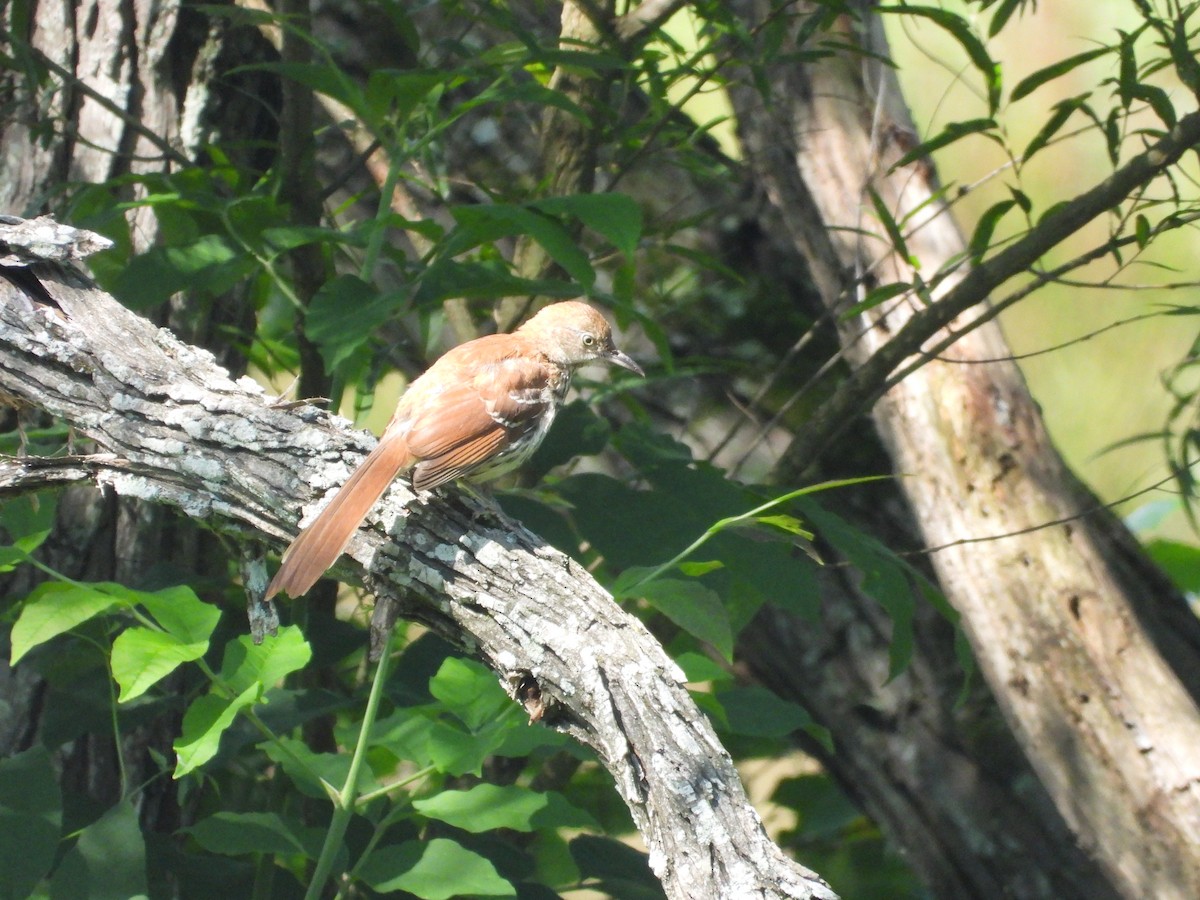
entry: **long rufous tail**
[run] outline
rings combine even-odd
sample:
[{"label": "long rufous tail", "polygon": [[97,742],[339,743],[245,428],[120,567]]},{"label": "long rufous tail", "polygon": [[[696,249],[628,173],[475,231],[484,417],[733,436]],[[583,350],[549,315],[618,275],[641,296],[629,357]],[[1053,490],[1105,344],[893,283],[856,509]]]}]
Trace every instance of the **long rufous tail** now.
[{"label": "long rufous tail", "polygon": [[338,558],[369,511],[399,472],[411,463],[406,442],[403,437],[385,435],[378,445],[364,460],[316,519],[300,533],[283,555],[280,568],[267,588],[264,599],[269,599],[281,591],[294,598],[304,595]]}]

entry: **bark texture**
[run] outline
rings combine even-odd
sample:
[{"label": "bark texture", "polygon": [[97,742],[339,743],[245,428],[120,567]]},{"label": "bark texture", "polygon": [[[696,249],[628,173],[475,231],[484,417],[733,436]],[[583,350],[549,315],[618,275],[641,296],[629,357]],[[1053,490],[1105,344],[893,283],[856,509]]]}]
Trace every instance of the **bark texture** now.
[{"label": "bark texture", "polygon": [[[953,347],[891,388],[874,409],[874,419],[927,545],[940,548],[931,559],[944,590],[960,613],[983,671],[1020,745],[1082,850],[1121,896],[1192,897],[1200,893],[1200,713],[1197,707],[1197,626],[1180,598],[1139,554],[1128,535],[1071,476],[1051,444],[1016,365],[1010,362],[964,365],[960,362],[1011,356],[997,327],[990,322],[966,331],[986,309],[981,305],[945,323],[957,333]],[[966,250],[962,238],[933,196],[932,169],[915,167],[888,173],[902,151],[892,136],[912,130],[890,71],[850,53],[805,66],[779,65],[769,68],[771,116],[760,114],[764,98],[746,87],[734,93],[742,135],[773,205],[815,272],[829,307],[843,310],[867,286],[913,280],[905,261],[885,251],[889,239],[870,211],[868,188],[875,189],[898,221],[928,203],[912,220],[908,246],[927,272],[936,271]],[[914,317],[932,312],[914,298],[904,298],[847,322],[841,334],[852,367],[887,358],[888,345]],[[972,276],[965,265],[934,294],[937,299]],[[880,34],[854,34],[847,25],[845,35],[879,53]],[[746,15],[769,16],[767,4],[743,4]],[[1197,137],[1179,132],[1185,147]]]},{"label": "bark texture", "polygon": [[[592,746],[611,773],[650,849],[651,865],[671,897],[834,898],[820,877],[789,860],[768,838],[741,786],[731,760],[682,684],[682,674],[640,622],[625,612],[575,563],[496,511],[455,495],[418,499],[398,482],[349,548],[369,587],[403,612],[480,655],[537,716]],[[42,279],[63,311],[30,303],[5,281],[0,287],[0,388],[70,422],[117,459],[67,460],[63,468],[96,467],[95,481],[121,494],[172,506],[187,514],[281,542],[291,535],[293,511],[343,480],[362,453],[364,438],[319,410],[276,408],[253,381],[235,381],[205,353],[127,311],[75,274]]]}]

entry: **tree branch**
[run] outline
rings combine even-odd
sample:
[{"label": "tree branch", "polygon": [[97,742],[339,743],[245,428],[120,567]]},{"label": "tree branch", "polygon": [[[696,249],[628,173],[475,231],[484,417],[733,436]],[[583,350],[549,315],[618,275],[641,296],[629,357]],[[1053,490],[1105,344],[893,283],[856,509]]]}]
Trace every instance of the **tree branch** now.
[{"label": "tree branch", "polygon": [[1183,116],[1167,135],[1095,187],[1066,202],[1046,216],[1022,238],[970,270],[963,279],[935,303],[919,310],[888,342],[879,348],[838,387],[796,434],[781,459],[777,473],[785,482],[795,476],[887,389],[889,375],[928,340],[964,312],[988,300],[991,293],[1004,282],[1027,269],[1050,250],[1174,165],[1188,150],[1200,143],[1200,111]]},{"label": "tree branch", "polygon": [[[789,860],[767,837],[726,752],[682,684],[682,675],[640,621],[625,613],[581,567],[499,512],[455,493],[416,498],[406,484],[396,483],[350,547],[354,574],[407,615],[479,654],[511,690],[534,683],[543,722],[591,745],[610,772],[649,848],[652,866],[671,897],[834,898],[820,877]],[[311,407],[283,408],[247,377],[234,382],[206,351],[186,345],[125,309],[74,271],[52,268],[41,279],[60,307],[31,306],[8,281],[0,281],[0,390],[65,419],[112,455],[46,464],[66,478],[86,477],[126,494],[169,504],[223,528],[280,542],[292,536],[295,512],[341,482],[371,442],[343,421]]]}]

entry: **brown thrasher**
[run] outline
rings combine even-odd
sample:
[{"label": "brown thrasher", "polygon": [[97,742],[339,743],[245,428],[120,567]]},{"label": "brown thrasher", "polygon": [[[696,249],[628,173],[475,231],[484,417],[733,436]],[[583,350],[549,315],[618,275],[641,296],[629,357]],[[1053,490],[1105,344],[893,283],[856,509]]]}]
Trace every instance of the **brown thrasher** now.
[{"label": "brown thrasher", "polygon": [[511,470],[527,460],[544,438],[566,396],[574,369],[593,361],[612,362],[643,376],[642,368],[615,347],[609,324],[597,310],[581,301],[563,301],[544,308],[511,334],[494,334],[469,341],[447,352],[406,389],[378,444],[314,521],[303,530],[284,553],[280,568],[266,590],[265,600],[282,591],[295,598],[305,593],[338,558],[369,511],[398,473],[408,470],[413,488],[425,492],[455,479],[488,480]]}]

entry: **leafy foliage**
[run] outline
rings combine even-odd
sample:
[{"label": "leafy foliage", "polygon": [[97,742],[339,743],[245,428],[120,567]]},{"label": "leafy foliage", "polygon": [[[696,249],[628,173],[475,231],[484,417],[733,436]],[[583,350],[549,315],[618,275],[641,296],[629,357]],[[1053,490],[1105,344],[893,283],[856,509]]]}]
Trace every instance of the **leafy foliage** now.
[{"label": "leafy foliage", "polygon": [[[801,707],[737,679],[731,667],[739,634],[766,603],[819,622],[822,554],[845,560],[893,622],[890,676],[902,674],[914,649],[913,616],[923,602],[954,616],[917,570],[830,510],[824,491],[853,490],[865,477],[794,489],[747,484],[652,425],[653,392],[715,371],[735,378],[761,366],[761,346],[746,352],[745,320],[791,317],[771,290],[743,282],[733,258],[721,258],[692,239],[692,220],[641,206],[620,189],[646,154],[676,153],[679,166],[714,180],[730,173],[720,154],[695,150],[711,142],[717,119],[701,125],[681,114],[678,90],[698,93],[725,76],[707,61],[719,47],[746,47],[751,37],[723,4],[699,4],[699,47],[686,49],[668,35],[633,52],[561,45],[501,5],[451,4],[501,38],[483,49],[450,39],[424,47],[405,4],[379,4],[414,60],[412,66],[352,74],[312,35],[313,62],[248,62],[235,71],[284,79],[335,102],[369,138],[360,156],[383,149],[388,171],[375,197],[342,192],[337,212],[319,225],[296,220],[279,166],[256,168],[233,141],[206,146],[202,162],[76,188],[70,198],[75,220],[113,235],[117,247],[95,261],[97,277],[129,306],[152,315],[185,290],[202,308],[235,291],[257,320],[223,334],[264,378],[287,378],[306,361],[337,404],[348,391],[364,406],[392,364],[414,371],[433,353],[441,320],[457,310],[470,322],[511,298],[589,296],[609,304],[624,323],[639,319],[662,361],[645,393],[618,384],[594,389],[603,411],[571,404],[528,468],[529,486],[502,494],[503,507],[592,570],[671,649],[727,745],[742,758],[786,753],[799,732],[833,752],[829,733]],[[0,761],[0,894],[67,896],[318,896],[331,883],[344,895],[552,897],[586,886],[624,899],[662,896],[644,855],[620,842],[632,828],[603,771],[584,749],[526,719],[486,667],[403,625],[371,681],[358,628],[309,608],[259,646],[240,633],[242,611],[197,586],[84,583],[47,570],[48,579],[0,607],[9,661],[46,679],[48,711],[32,749]],[[1011,155],[1014,173],[1081,121],[1102,136],[1115,166],[1129,134],[1150,137],[1179,118],[1167,92],[1147,79],[1169,64],[1192,90],[1198,82],[1185,13],[1175,27],[1149,16],[1143,28],[1035,71],[1007,92],[1002,69],[973,20],[938,7],[901,4],[880,11],[930,22],[953,39],[983,91],[984,114],[948,125],[897,157],[896,169],[981,138]],[[789,842],[852,897],[915,893],[914,880],[885,850],[880,835],[821,774],[782,783],[776,800],[803,813]],[[556,113],[595,129],[608,190],[547,196],[534,176],[445,170],[452,143],[479,139],[517,112],[531,120]],[[58,782],[54,756],[82,735],[104,740],[124,767],[125,740],[159,720],[170,723],[173,757],[154,760],[187,816],[171,839],[141,829],[135,801],[154,785],[124,783],[108,805],[73,800]],[[1082,66],[1115,59],[1107,110],[1092,91],[1059,102],[1020,153],[1010,150],[1003,118],[1015,105]],[[889,243],[913,268],[911,281],[870,286],[847,316],[911,293],[925,304],[954,270],[920,274],[906,243],[919,218],[898,216],[874,190],[866,198]],[[0,573],[33,566],[52,529],[54,497],[5,501]],[[679,360],[664,329],[638,314],[673,304],[728,327],[726,356]],[[978,220],[963,263],[985,263],[1004,227],[1031,228],[1042,215],[1016,177]],[[1115,212],[1106,249],[1118,256],[1194,219],[1145,195]],[[775,16],[758,37],[782,42],[782,28],[799,27],[806,49],[797,63],[846,50],[827,30],[843,9],[830,2],[794,21]],[[1179,378],[1172,428],[1180,483],[1193,495],[1195,393]],[[556,68],[608,85],[612,105],[593,105],[550,86]],[[124,215],[152,211],[160,227],[161,244],[136,256]],[[1190,549],[1163,543],[1154,550],[1191,590],[1196,568]],[[243,8],[205,9],[235,26],[298,26]],[[313,251],[326,276],[308,296],[295,276],[295,253]],[[1028,4],[992,0],[989,37]],[[537,247],[550,262],[544,271],[521,268],[516,247]],[[395,195],[408,188],[435,209],[396,212]],[[1156,35],[1167,56],[1146,57],[1146,35]],[[1131,115],[1144,106],[1158,122],[1133,128]]]}]

